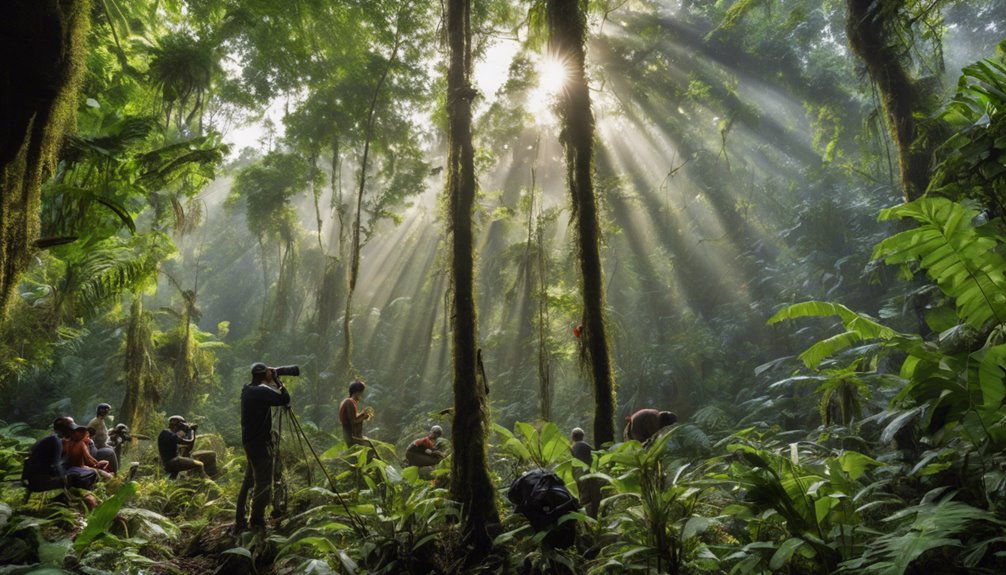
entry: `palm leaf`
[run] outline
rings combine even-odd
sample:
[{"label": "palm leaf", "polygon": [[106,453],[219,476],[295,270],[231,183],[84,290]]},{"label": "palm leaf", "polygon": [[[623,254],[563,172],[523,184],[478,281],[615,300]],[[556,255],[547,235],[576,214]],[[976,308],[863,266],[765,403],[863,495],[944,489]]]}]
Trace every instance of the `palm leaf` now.
[{"label": "palm leaf", "polygon": [[969,324],[980,329],[990,321],[1001,324],[1006,317],[1006,260],[996,251],[1000,244],[999,239],[972,224],[979,211],[944,198],[924,197],[917,200],[881,211],[880,219],[887,220],[910,217],[920,223],[917,228],[899,233],[879,243],[872,254],[875,259],[884,259],[888,264],[916,263],[924,269],[946,295],[955,301],[958,315]]}]

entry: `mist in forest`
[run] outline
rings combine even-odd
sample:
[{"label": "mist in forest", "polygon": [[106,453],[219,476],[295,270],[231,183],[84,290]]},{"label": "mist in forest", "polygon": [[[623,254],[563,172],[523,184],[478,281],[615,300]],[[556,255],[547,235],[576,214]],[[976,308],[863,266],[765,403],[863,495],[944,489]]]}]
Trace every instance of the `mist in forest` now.
[{"label": "mist in forest", "polygon": [[[617,421],[646,405],[674,408],[685,420],[703,408],[719,414],[754,398],[766,384],[796,368],[805,337],[765,322],[782,305],[806,299],[834,300],[876,315],[890,286],[889,272],[870,265],[870,237],[890,229],[874,221],[877,210],[900,201],[889,143],[877,137],[876,103],[861,86],[861,72],[844,43],[841,12],[822,12],[789,34],[807,53],[768,38],[745,54],[743,30],[718,26],[693,7],[658,3],[650,10],[628,5],[605,18],[592,15],[587,64],[596,121],[596,182],[603,234],[603,269],[618,401]],[[445,153],[432,100],[410,98],[389,130],[407,130],[403,140],[376,135],[365,195],[359,277],[346,323],[346,266],[362,157],[361,141],[349,139],[335,161],[309,131],[313,107],[330,87],[305,85],[270,96],[267,116],[237,115],[220,125],[239,135],[214,179],[187,200],[174,202],[180,220],[169,232],[178,248],[140,295],[159,330],[166,330],[188,300],[191,320],[214,354],[203,359],[184,398],[170,385],[171,353],[164,354],[154,409],[164,413],[180,407],[201,414],[227,436],[235,430],[233,400],[252,363],[299,364],[305,371],[290,386],[306,420],[331,427],[334,406],[353,376],[366,379],[377,414],[375,434],[392,443],[408,438],[451,404],[443,197]],[[550,382],[549,417],[563,428],[589,424],[592,401],[589,378],[579,363],[577,277],[554,96],[563,86],[563,62],[518,36],[517,41],[488,38],[475,65],[475,78],[498,91],[480,94],[474,132],[478,149],[477,292],[479,332],[494,420],[504,426],[543,417],[542,381]],[[21,373],[7,384],[16,390],[42,384],[66,390],[58,405],[80,411],[99,400],[121,403],[124,392],[122,327],[99,313],[82,326],[79,345],[54,348],[54,365]],[[989,49],[975,34],[996,38],[995,24],[966,33],[969,15],[954,9],[962,22],[952,24],[943,45],[947,66],[933,79],[948,89],[961,68]],[[288,158],[275,172],[292,178],[259,192],[283,197],[253,208],[248,190],[235,187],[236,175],[269,157]],[[424,90],[434,86],[435,62],[428,62],[410,79]],[[411,172],[403,184],[396,145],[410,146]],[[7,405],[25,417],[40,418],[53,407]],[[224,74],[237,81],[243,73],[237,51]],[[351,366],[341,357],[348,325],[353,343]],[[84,378],[91,385],[63,385]],[[304,171],[296,182],[290,170]]]}]

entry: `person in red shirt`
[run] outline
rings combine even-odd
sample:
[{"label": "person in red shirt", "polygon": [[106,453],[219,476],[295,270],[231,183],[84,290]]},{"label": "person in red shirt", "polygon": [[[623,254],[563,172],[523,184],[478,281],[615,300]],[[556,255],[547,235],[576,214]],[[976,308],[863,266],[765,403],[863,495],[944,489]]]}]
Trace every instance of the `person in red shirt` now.
[{"label": "person in red shirt", "polygon": [[625,441],[635,440],[646,444],[664,427],[674,424],[678,419],[675,413],[668,411],[660,411],[650,408],[637,410],[628,420],[623,436]]},{"label": "person in red shirt", "polygon": [[429,435],[416,440],[410,444],[406,451],[405,458],[409,465],[418,467],[431,466],[435,465],[445,457],[444,453],[438,449],[437,442],[443,434],[442,426],[434,425],[431,429]]},{"label": "person in red shirt", "polygon": [[366,387],[365,383],[360,380],[355,380],[348,386],[349,397],[345,398],[340,405],[339,412],[339,417],[343,432],[344,440],[347,446],[360,445],[366,446],[373,450],[373,444],[363,434],[363,422],[373,417],[373,411],[369,408],[361,412],[359,408],[359,404]]}]

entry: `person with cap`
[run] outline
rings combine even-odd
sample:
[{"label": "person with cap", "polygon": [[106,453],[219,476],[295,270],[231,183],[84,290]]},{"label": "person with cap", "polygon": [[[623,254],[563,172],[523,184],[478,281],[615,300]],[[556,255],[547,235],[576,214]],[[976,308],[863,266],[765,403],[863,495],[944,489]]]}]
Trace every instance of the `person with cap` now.
[{"label": "person with cap", "polygon": [[108,444],[109,438],[109,434],[107,426],[106,417],[110,414],[111,408],[110,404],[106,403],[100,403],[96,409],[96,415],[87,425],[88,428],[94,430],[91,436],[91,455],[96,459],[100,461],[107,461],[109,464],[109,471],[116,472],[119,466],[117,454],[114,448]]},{"label": "person with cap", "polygon": [[190,451],[196,440],[196,424],[188,425],[182,415],[174,415],[168,419],[168,429],[162,430],[158,437],[158,450],[163,467],[172,479],[176,478],[179,473],[185,471],[194,471],[197,475],[205,476],[202,461],[180,455],[180,448]]},{"label": "person with cap", "polygon": [[339,410],[339,418],[343,433],[344,440],[347,446],[362,445],[374,450],[373,444],[363,434],[363,422],[373,417],[373,410],[369,408],[361,412],[359,408],[359,403],[367,386],[362,380],[356,379],[348,387],[349,396],[341,402]]},{"label": "person with cap", "polygon": [[437,443],[443,434],[443,430],[441,426],[437,425],[433,425],[428,436],[425,436],[416,440],[410,444],[406,451],[405,457],[408,464],[415,467],[433,466],[445,458],[445,454],[439,449]]},{"label": "person with cap", "polygon": [[132,436],[129,427],[124,423],[117,423],[109,432],[108,446],[113,449],[117,459],[121,457],[123,444],[124,445],[132,440]]},{"label": "person with cap", "polygon": [[660,411],[650,408],[638,410],[629,417],[623,435],[624,441],[636,440],[645,445],[664,427],[674,424],[677,420],[676,414],[669,411]]},{"label": "person with cap", "polygon": [[23,466],[21,480],[29,492],[40,492],[66,487],[91,488],[98,479],[96,471],[80,467],[69,467],[63,455],[64,439],[69,437],[77,426],[71,417],[57,417],[53,422],[53,433],[39,440],[32,446]]},{"label": "person with cap", "polygon": [[[251,369],[251,382],[242,387],[240,399],[242,442],[246,457],[245,473],[236,504],[235,531],[241,531],[249,527],[260,529],[265,527],[265,510],[270,500],[273,481],[274,443],[272,432],[272,407],[289,406],[291,399],[288,390],[276,376],[275,370],[263,363],[254,363]],[[249,491],[253,492],[250,515],[246,520],[246,510]]]},{"label": "person with cap", "polygon": [[89,431],[85,425],[73,423],[69,434],[63,440],[63,457],[67,465],[71,468],[93,469],[101,479],[108,479],[112,477],[109,468],[109,462],[96,460],[91,453]]}]

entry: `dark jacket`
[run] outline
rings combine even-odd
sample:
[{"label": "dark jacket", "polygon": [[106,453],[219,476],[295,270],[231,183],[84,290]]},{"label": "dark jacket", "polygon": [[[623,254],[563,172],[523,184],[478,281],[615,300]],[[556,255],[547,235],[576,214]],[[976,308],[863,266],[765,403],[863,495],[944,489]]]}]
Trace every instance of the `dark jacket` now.
[{"label": "dark jacket", "polygon": [[583,462],[589,467],[592,463],[592,453],[593,449],[592,446],[584,441],[580,440],[573,443],[571,447],[571,452],[573,456]]},{"label": "dark jacket", "polygon": [[56,476],[63,477],[65,473],[62,457],[62,439],[52,434],[39,440],[31,447],[29,456],[24,463],[22,478],[34,477],[52,477]]},{"label": "dark jacket", "polygon": [[272,423],[271,408],[275,406],[288,406],[291,398],[285,386],[277,389],[265,384],[247,384],[242,388],[241,397],[241,417],[242,443],[270,443]]},{"label": "dark jacket", "polygon": [[159,454],[163,464],[178,456],[178,449],[179,439],[178,435],[170,430],[166,429],[160,432],[157,442]]}]

